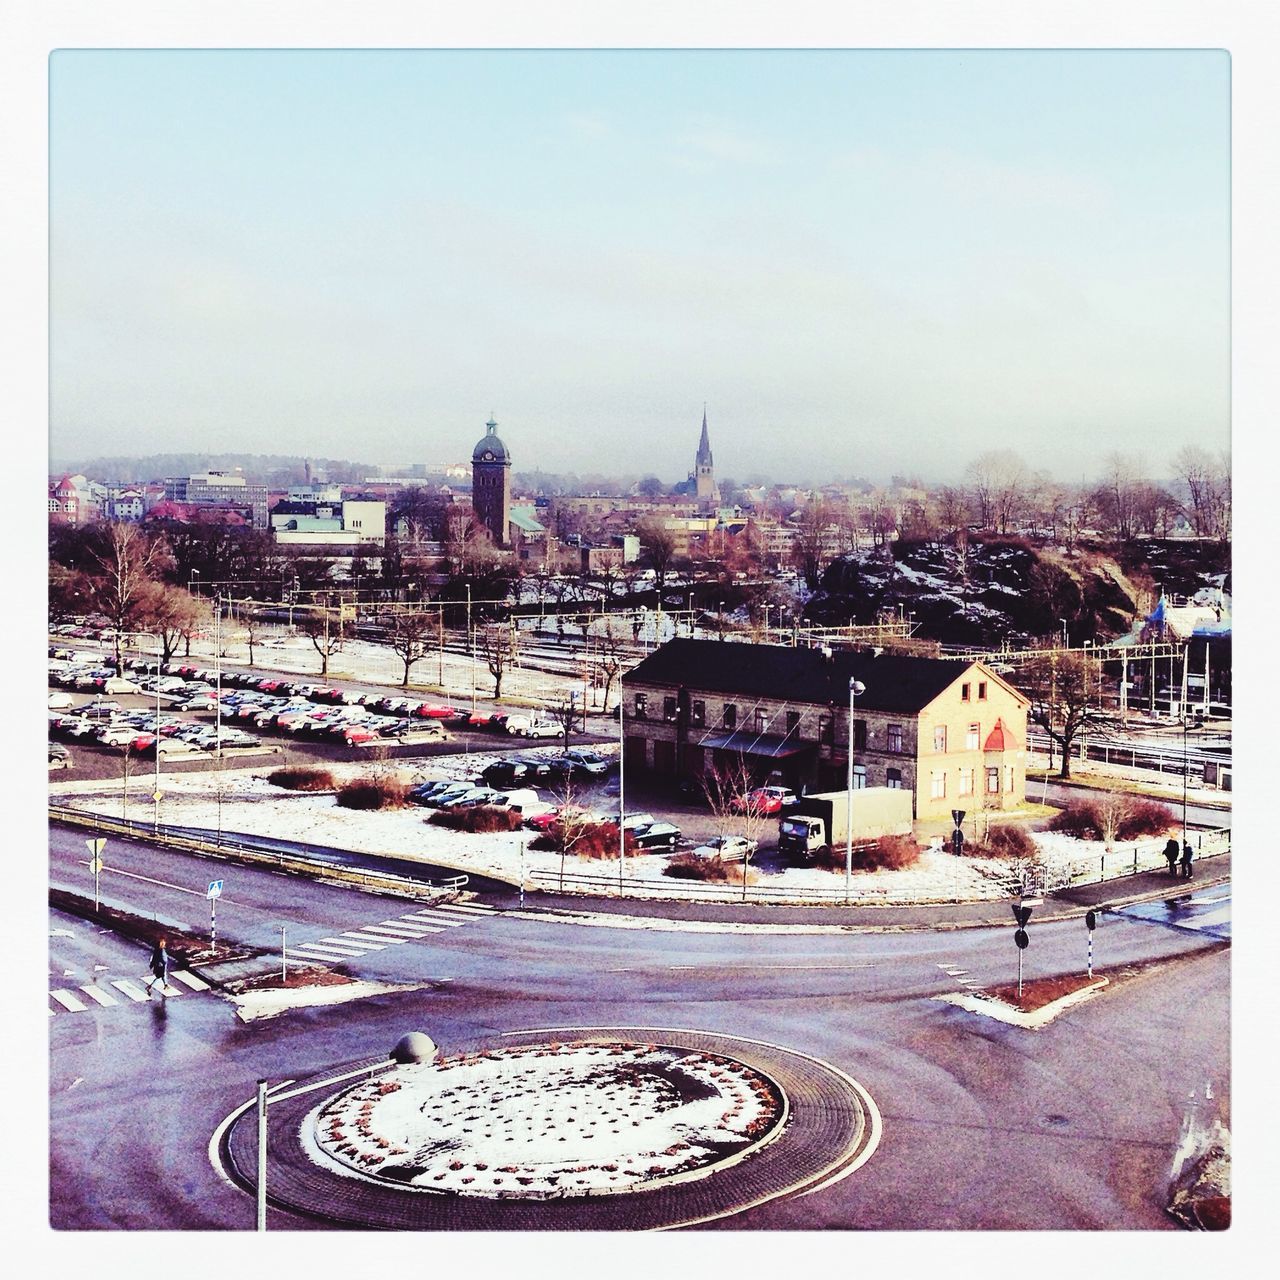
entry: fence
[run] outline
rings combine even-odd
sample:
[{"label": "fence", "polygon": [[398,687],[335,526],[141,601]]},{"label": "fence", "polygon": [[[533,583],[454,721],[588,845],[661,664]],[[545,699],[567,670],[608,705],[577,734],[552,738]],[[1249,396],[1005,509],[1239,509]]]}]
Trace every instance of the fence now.
[{"label": "fence", "polygon": [[[616,870],[595,872],[533,870],[526,881],[535,890],[613,897],[634,897],[765,904],[838,905],[845,901],[842,873],[834,873],[830,888],[772,886],[766,883],[749,884],[744,895],[742,884],[675,879],[620,878]],[[1015,864],[1013,870],[1005,873],[1006,864],[992,863],[991,900],[1023,893],[1049,892],[1087,883],[1095,883],[1165,868],[1164,840],[1157,839],[1118,846],[1095,857],[1056,862],[1033,861]],[[972,894],[924,896],[917,890],[861,885],[856,877],[852,902],[857,905],[921,905],[956,904],[975,901]],[[1230,829],[1188,834],[1198,861],[1230,852]]]},{"label": "fence", "polygon": [[465,873],[448,876],[439,881],[411,879],[391,872],[366,872],[307,857],[304,853],[275,850],[265,845],[222,834],[183,831],[146,822],[114,818],[51,804],[48,810],[50,820],[90,830],[94,835],[143,840],[169,848],[300,874],[323,877],[404,896],[438,898],[458,893],[469,881]]}]

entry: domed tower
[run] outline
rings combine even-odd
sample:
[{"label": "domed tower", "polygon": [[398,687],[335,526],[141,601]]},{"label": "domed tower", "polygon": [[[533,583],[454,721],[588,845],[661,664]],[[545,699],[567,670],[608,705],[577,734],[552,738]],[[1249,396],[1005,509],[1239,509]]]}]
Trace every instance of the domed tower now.
[{"label": "domed tower", "polygon": [[473,479],[472,504],[477,520],[490,530],[496,544],[505,547],[509,544],[511,461],[507,448],[496,433],[497,423],[491,415],[485,436],[473,448]]}]

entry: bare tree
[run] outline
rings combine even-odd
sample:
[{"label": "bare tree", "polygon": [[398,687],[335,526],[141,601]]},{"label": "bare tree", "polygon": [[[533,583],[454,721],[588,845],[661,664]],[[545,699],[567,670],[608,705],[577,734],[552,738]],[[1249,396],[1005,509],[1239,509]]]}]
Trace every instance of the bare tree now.
[{"label": "bare tree", "polygon": [[240,615],[240,621],[243,629],[248,651],[248,665],[253,667],[255,659],[255,647],[258,642],[263,630],[264,622],[259,612],[250,603],[246,601]]},{"label": "bare tree", "polygon": [[563,750],[568,751],[570,735],[574,732],[585,731],[585,707],[579,706],[577,690],[570,690],[562,693],[557,701],[550,704],[545,708],[548,719],[559,726],[563,739]]},{"label": "bare tree", "polygon": [[752,844],[757,844],[768,824],[769,818],[758,805],[750,803],[747,797],[756,784],[743,755],[739,755],[729,763],[716,766],[703,772],[701,779],[702,790],[712,815],[717,836],[740,835],[749,842],[742,864],[742,887],[745,900]]},{"label": "bare tree", "polygon": [[604,683],[602,709],[607,711],[609,695],[614,681],[620,673],[624,664],[624,652],[625,640],[620,626],[613,617],[606,617],[594,633],[598,646],[597,666]]},{"label": "bare tree", "polygon": [[509,624],[501,623],[493,623],[485,626],[480,630],[479,637],[480,652],[494,681],[494,701],[501,699],[501,690],[504,673],[516,656],[513,627]]},{"label": "bare tree", "polygon": [[1005,449],[986,452],[973,461],[967,469],[977,503],[979,520],[982,528],[1008,533],[1016,524],[1028,475],[1026,464],[1016,452]]},{"label": "bare tree", "polygon": [[322,678],[328,676],[329,658],[342,649],[346,636],[346,625],[341,608],[333,608],[326,604],[318,604],[309,608],[300,618],[299,628],[311,641],[321,661],[321,668],[319,673]]},{"label": "bare tree", "polygon": [[1070,778],[1071,752],[1081,733],[1091,727],[1110,724],[1110,718],[1101,708],[1099,698],[1101,670],[1098,661],[1080,652],[1068,651],[1030,660],[1020,668],[1018,681],[1020,689],[1030,700],[1029,716],[1059,747],[1062,759],[1059,778]]},{"label": "bare tree", "polygon": [[157,584],[156,588],[151,594],[148,623],[150,628],[159,636],[162,648],[162,663],[170,663],[181,641],[206,624],[209,616],[209,606],[183,588]]},{"label": "bare tree", "polygon": [[102,545],[90,554],[90,560],[95,569],[91,582],[93,607],[107,618],[114,630],[114,661],[118,675],[123,671],[122,645],[124,637],[130,630],[150,630],[154,611],[163,589],[157,577],[169,560],[167,548],[161,539],[150,540],[135,524],[113,523],[107,526]]},{"label": "bare tree", "polygon": [[390,646],[403,663],[402,689],[408,687],[412,667],[430,652],[437,637],[438,626],[437,619],[443,615],[409,607],[396,607],[392,613],[387,626],[387,633]]},{"label": "bare tree", "polygon": [[655,583],[660,605],[667,577],[675,558],[675,536],[656,518],[650,518],[638,524],[637,531],[644,554],[655,575]]}]

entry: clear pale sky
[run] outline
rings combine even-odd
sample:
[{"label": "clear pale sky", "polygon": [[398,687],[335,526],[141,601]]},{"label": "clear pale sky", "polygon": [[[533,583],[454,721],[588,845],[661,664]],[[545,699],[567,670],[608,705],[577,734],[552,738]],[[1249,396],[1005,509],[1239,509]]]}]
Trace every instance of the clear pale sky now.
[{"label": "clear pale sky", "polygon": [[52,457],[204,450],[288,453],[399,463],[464,459],[493,410],[519,470],[653,472],[671,482],[691,468],[705,399],[719,475],[804,479],[899,473],[953,479],[976,453],[1005,445],[1068,480],[1089,476],[1108,449],[1143,454],[1157,475],[1185,442],[1226,449],[1229,436],[1229,57],[1221,52],[63,52],[51,58]]}]

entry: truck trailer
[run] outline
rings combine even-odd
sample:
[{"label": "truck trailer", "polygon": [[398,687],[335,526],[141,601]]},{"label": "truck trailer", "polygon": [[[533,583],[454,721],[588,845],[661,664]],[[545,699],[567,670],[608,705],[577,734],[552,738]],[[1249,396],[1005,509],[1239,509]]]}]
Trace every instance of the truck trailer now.
[{"label": "truck trailer", "polygon": [[[846,846],[849,839],[849,792],[841,791],[802,796],[797,805],[779,819],[778,852],[809,859]],[[909,790],[883,787],[855,789],[852,795],[852,838],[854,842],[864,842],[888,835],[909,835],[912,830],[912,794]]]}]

